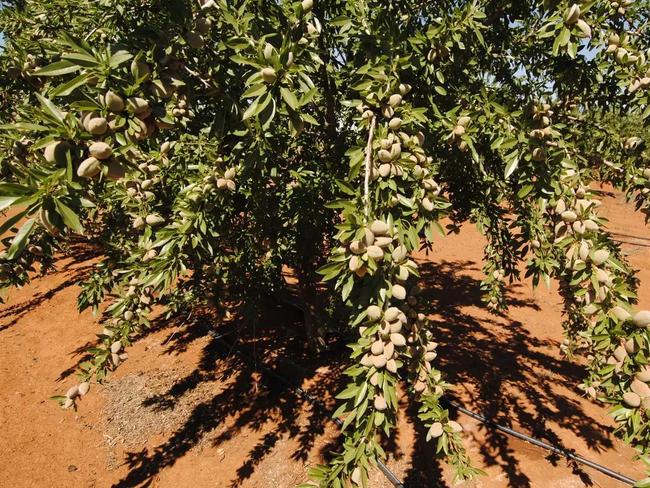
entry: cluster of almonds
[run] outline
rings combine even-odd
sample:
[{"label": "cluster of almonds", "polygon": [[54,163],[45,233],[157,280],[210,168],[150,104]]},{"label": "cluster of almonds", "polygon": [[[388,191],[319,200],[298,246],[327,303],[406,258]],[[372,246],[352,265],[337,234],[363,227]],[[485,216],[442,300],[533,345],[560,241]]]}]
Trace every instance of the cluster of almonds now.
[{"label": "cluster of almonds", "polygon": [[[551,126],[552,122],[551,118],[554,113],[550,105],[546,103],[533,105],[531,112],[532,112],[532,118],[537,126],[529,134],[530,138],[533,140],[542,142],[549,138],[552,134]],[[546,160],[546,152],[544,148],[540,147],[534,147],[531,154],[532,160],[536,162],[542,162]]]},{"label": "cluster of almonds", "polygon": [[613,55],[618,63],[625,65],[630,65],[638,62],[641,65],[645,64],[645,55],[641,53],[636,54],[630,50],[629,37],[627,33],[624,33],[621,37],[616,33],[612,33],[609,37],[606,53]]},{"label": "cluster of almonds", "polygon": [[580,6],[576,4],[572,4],[565,12],[564,17],[564,22],[566,26],[570,27],[574,26],[578,28],[583,37],[591,38],[591,28],[585,20],[581,18],[581,11]]},{"label": "cluster of almonds", "polygon": [[66,398],[62,405],[66,409],[73,407],[76,399],[83,396],[87,394],[90,388],[90,382],[83,382],[78,385],[73,386],[67,391],[65,396]]},{"label": "cluster of almonds", "polygon": [[[129,286],[125,293],[124,300],[124,311],[121,317],[112,319],[112,328],[123,328],[124,324],[132,325],[132,322],[135,318],[146,315],[151,311],[151,306],[153,302],[153,291],[151,287],[141,288],[141,282],[136,277],[129,281]],[[105,327],[102,333],[105,339],[105,346],[110,352],[111,363],[116,367],[122,362],[128,358],[128,354],[124,350],[122,341],[116,338],[116,332],[110,327]]]},{"label": "cluster of almonds", "polygon": [[634,0],[610,0],[610,7],[614,10],[615,10],[617,14],[621,15],[625,15],[626,13],[627,7],[628,7],[634,3]]},{"label": "cluster of almonds", "polygon": [[468,116],[459,116],[453,128],[451,133],[448,138],[452,143],[456,144],[458,148],[462,151],[466,151],[468,147],[467,142],[462,139],[466,133],[471,123],[471,118]]},{"label": "cluster of almonds", "polygon": [[650,69],[647,70],[644,76],[635,78],[631,83],[628,88],[630,93],[634,93],[640,89],[648,89],[650,86]]},{"label": "cluster of almonds", "polygon": [[[355,273],[358,277],[364,277],[368,272],[373,273],[374,266],[368,268],[367,263],[371,260],[376,263],[383,261],[388,253],[390,253],[390,259],[397,267],[407,259],[407,251],[405,247],[393,242],[397,240],[397,236],[392,234],[391,230],[387,224],[379,220],[375,220],[368,226],[364,228],[364,239],[352,241],[348,247],[350,253],[348,265],[350,270]],[[395,289],[397,296],[405,294],[405,290]],[[408,269],[405,268],[404,274],[408,279]]]}]

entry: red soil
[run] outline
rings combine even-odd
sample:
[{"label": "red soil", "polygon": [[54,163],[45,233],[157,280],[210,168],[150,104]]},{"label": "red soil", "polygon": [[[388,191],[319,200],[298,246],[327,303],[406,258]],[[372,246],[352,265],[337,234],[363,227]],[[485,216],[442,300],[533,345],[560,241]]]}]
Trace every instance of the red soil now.
[{"label": "red soil", "polygon": [[[94,264],[90,256],[59,261],[58,271],[12,293],[8,304],[0,308],[0,431],[0,486],[27,487],[289,487],[306,480],[306,470],[336,448],[337,429],[327,416],[267,375],[228,353],[221,340],[206,333],[213,327],[208,320],[191,325],[162,322],[129,350],[129,358],[105,386],[94,385],[75,411],[62,411],[49,398],[74,384],[74,368],[99,329],[91,313],[76,313],[77,283]],[[636,479],[644,476],[642,463],[630,461],[634,452],[612,436],[607,407],[584,399],[577,387],[584,370],[560,355],[562,307],[556,289],[533,288],[528,281],[510,286],[510,311],[501,318],[485,312],[480,301],[482,237],[469,225],[458,234],[439,239],[431,257],[421,256],[440,344],[439,365],[456,388],[455,395],[468,409],[480,412],[518,430],[564,447]],[[486,487],[538,487],[625,486],[589,468],[572,465],[538,448],[503,435],[460,414],[472,460],[488,474],[467,486]],[[256,339],[245,339],[245,350],[332,406],[330,394],[342,384],[337,350],[314,359],[301,345],[299,312],[273,309],[259,323]],[[451,486],[450,469],[435,460],[421,430],[413,423],[414,411],[403,408],[398,438],[387,446],[390,454],[387,464],[410,487]],[[607,199],[602,213],[611,219],[611,229],[632,237],[620,236],[631,263],[640,270],[640,307],[650,309],[650,246],[650,231],[620,196]],[[391,487],[378,471],[372,476],[372,487]],[[276,360],[286,350],[300,367]]]}]

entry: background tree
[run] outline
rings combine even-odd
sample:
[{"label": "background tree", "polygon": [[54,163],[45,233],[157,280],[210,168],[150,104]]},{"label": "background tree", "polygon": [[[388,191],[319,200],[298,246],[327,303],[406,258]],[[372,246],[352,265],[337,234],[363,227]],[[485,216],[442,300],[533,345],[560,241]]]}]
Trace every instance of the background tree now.
[{"label": "background tree", "polygon": [[93,360],[82,364],[82,383],[60,400],[71,408],[93,378],[100,380],[126,358],[124,350],[148,324],[154,304],[180,314],[200,306],[237,307],[248,318],[271,296],[287,299],[286,268],[298,278],[306,338],[317,351],[320,335],[335,327],[348,336],[352,352],[348,386],[338,395],[345,431],[341,452],[327,465],[311,470],[314,481],[322,486],[366,485],[369,465],[384,455],[380,440],[394,429],[398,395],[404,390],[420,407],[420,416],[439,452],[448,456],[460,480],[477,475],[461,444],[460,427],[438,403],[448,386],[435,366],[436,331],[419,310],[418,268],[410,255],[421,247],[430,248],[443,214],[451,219],[450,229],[471,220],[486,237],[483,289],[487,306],[498,313],[506,307],[504,288],[524,269],[533,282],[558,280],[566,311],[566,353],[586,355],[589,363],[583,389],[594,399],[612,405],[620,436],[646,455],[650,449],[650,311],[635,311],[635,277],[600,219],[593,180],[611,181],[623,188],[644,212],[650,207],[650,168],[646,146],[650,78],[647,0],[543,1],[304,0],[300,1],[42,0],[3,2],[0,21],[7,42],[1,57],[2,110],[0,203],[2,210],[13,209],[0,227],[5,246],[0,271],[3,290],[26,283],[36,263],[42,273],[51,269],[55,252],[66,252],[80,234],[104,255],[79,297],[80,309],[108,303]]}]

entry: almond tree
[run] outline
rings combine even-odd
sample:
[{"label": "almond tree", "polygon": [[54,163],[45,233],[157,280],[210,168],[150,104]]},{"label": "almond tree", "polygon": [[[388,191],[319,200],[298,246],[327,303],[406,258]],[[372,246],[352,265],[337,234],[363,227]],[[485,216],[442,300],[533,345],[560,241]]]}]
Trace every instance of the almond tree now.
[{"label": "almond tree", "polygon": [[242,314],[253,314],[263,295],[284,293],[283,267],[291,267],[298,279],[307,339],[318,350],[319,335],[336,325],[319,310],[343,308],[351,350],[348,385],[337,396],[345,429],[340,454],[310,473],[317,486],[367,485],[368,468],[384,455],[380,439],[393,434],[400,391],[416,402],[429,437],[463,480],[477,475],[462,445],[461,428],[439,403],[449,386],[436,366],[436,331],[422,311],[417,267],[411,253],[431,246],[444,215],[456,225],[472,221],[486,238],[483,289],[486,306],[497,313],[506,309],[505,288],[524,268],[532,282],[558,280],[565,307],[566,353],[586,355],[589,364],[582,389],[595,400],[612,406],[620,436],[646,455],[650,449],[650,312],[635,309],[635,277],[598,213],[600,203],[590,183],[610,180],[624,189],[642,212],[650,209],[650,163],[646,147],[650,75],[647,1],[461,1],[369,0],[235,1],[101,0],[96,2],[15,0],[3,3],[0,20],[6,38],[2,62],[1,203],[9,212],[0,227],[4,245],[0,268],[3,291],[27,283],[36,264],[42,274],[52,269],[54,253],[68,252],[81,235],[104,256],[78,297],[81,310],[108,302],[93,359],[81,366],[82,382],[61,399],[64,407],[72,407],[94,378],[101,381],[126,358],[125,350],[146,326],[155,304],[177,313],[208,305],[223,308],[243,296]]}]

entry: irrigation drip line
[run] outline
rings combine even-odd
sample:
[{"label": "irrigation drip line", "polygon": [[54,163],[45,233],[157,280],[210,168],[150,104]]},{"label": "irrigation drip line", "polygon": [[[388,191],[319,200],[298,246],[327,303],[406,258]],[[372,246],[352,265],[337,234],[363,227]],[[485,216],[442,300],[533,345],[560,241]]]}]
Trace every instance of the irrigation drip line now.
[{"label": "irrigation drip line", "polygon": [[[590,467],[608,476],[631,486],[635,485],[635,480],[576,454],[502,425],[480,414],[470,411],[458,403],[443,396],[440,400],[442,404],[454,409],[494,429],[582,464]],[[292,389],[302,397],[323,411],[328,411],[327,407],[322,402],[288,379],[282,376],[264,364],[260,363],[222,339],[223,336],[212,333],[213,337],[223,342],[232,351],[249,364],[255,364],[264,371]],[[397,488],[405,488],[404,484],[395,475],[382,461],[378,459],[378,467],[389,481]],[[339,418],[332,419],[338,427],[342,427],[343,423]]]},{"label": "irrigation drip line", "polygon": [[501,425],[490,419],[482,415],[473,412],[463,407],[459,404],[453,401],[443,397],[440,402],[446,404],[450,407],[481,422],[482,423],[502,432],[530,443],[590,467],[604,474],[624,483],[631,485],[635,485],[636,481],[626,476],[599,464],[588,460],[567,450],[563,449]]},{"label": "irrigation drip line", "polygon": [[635,235],[628,234],[620,232],[614,231],[609,231],[609,233],[613,235],[620,236],[642,240],[650,241],[650,237],[646,237]]}]

